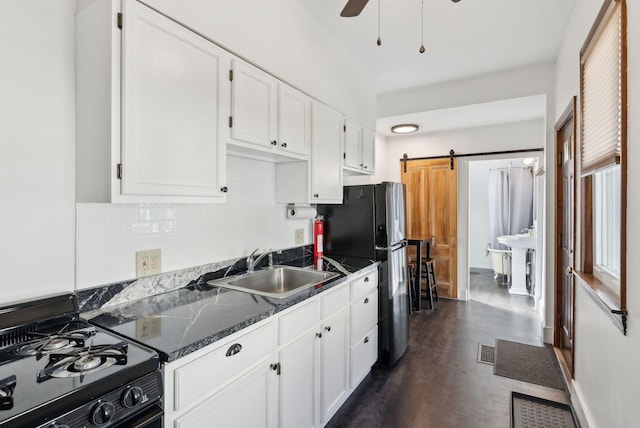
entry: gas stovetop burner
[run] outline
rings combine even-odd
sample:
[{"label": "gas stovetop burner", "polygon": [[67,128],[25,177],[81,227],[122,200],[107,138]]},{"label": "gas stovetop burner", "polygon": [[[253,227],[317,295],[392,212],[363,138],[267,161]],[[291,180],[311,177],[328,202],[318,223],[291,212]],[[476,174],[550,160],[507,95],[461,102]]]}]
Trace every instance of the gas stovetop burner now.
[{"label": "gas stovetop burner", "polygon": [[13,408],[13,394],[16,384],[16,377],[17,376],[13,375],[1,380],[0,381],[0,410],[8,410]]},{"label": "gas stovetop burner", "polygon": [[27,335],[33,338],[31,340],[19,346],[15,353],[19,355],[35,355],[39,359],[44,355],[54,351],[60,351],[66,349],[76,348],[85,346],[85,340],[96,334],[95,328],[89,327],[82,330],[66,331],[70,324],[66,324],[63,328],[56,333],[51,334],[47,334],[36,332],[28,332]]},{"label": "gas stovetop burner", "polygon": [[43,382],[51,378],[80,377],[82,381],[84,375],[98,371],[109,367],[115,364],[124,366],[127,362],[127,353],[128,345],[124,342],[120,342],[112,345],[101,345],[88,347],[78,350],[63,354],[53,353],[49,354],[50,361],[45,368],[37,373],[37,379],[38,383]]}]

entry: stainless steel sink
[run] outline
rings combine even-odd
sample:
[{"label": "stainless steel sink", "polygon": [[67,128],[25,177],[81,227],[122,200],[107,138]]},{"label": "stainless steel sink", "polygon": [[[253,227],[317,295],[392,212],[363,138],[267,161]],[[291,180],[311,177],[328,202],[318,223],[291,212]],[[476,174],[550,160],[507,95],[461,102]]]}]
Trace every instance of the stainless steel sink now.
[{"label": "stainless steel sink", "polygon": [[327,272],[287,266],[273,266],[273,267],[241,275],[234,276],[208,281],[209,285],[217,286],[274,298],[285,298],[338,276],[338,273]]}]

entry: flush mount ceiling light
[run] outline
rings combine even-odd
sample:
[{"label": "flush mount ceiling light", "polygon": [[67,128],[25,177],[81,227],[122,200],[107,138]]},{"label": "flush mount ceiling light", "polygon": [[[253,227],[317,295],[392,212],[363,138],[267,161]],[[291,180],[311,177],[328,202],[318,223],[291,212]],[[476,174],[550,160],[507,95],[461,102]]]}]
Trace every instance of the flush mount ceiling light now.
[{"label": "flush mount ceiling light", "polygon": [[391,132],[393,133],[400,134],[407,134],[416,132],[419,128],[418,125],[414,124],[399,124],[401,125],[396,125],[391,128]]}]

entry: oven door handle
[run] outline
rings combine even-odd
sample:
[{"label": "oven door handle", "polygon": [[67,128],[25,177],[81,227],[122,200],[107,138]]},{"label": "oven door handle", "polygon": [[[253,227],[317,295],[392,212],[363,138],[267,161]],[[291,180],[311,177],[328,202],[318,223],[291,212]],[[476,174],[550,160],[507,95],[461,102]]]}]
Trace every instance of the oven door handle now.
[{"label": "oven door handle", "polygon": [[131,425],[127,425],[133,428],[162,427],[163,410],[160,406],[155,406],[155,410],[147,413],[143,416],[137,420],[131,421]]}]

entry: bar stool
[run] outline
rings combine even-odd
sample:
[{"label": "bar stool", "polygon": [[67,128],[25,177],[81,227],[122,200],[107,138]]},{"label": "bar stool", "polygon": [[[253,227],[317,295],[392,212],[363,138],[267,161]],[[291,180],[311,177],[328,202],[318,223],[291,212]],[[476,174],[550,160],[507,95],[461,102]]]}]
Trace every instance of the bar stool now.
[{"label": "bar stool", "polygon": [[436,278],[435,273],[435,260],[432,258],[423,258],[422,262],[422,266],[425,273],[425,283],[426,285],[425,290],[425,294],[421,293],[421,297],[426,297],[429,301],[429,308],[432,309],[434,308],[434,296],[436,301],[439,301]]},{"label": "bar stool", "polygon": [[408,276],[409,298],[409,304],[410,314],[414,313],[414,302],[416,298],[418,298],[415,294],[415,280],[416,282],[415,268],[414,264],[408,264]]}]

